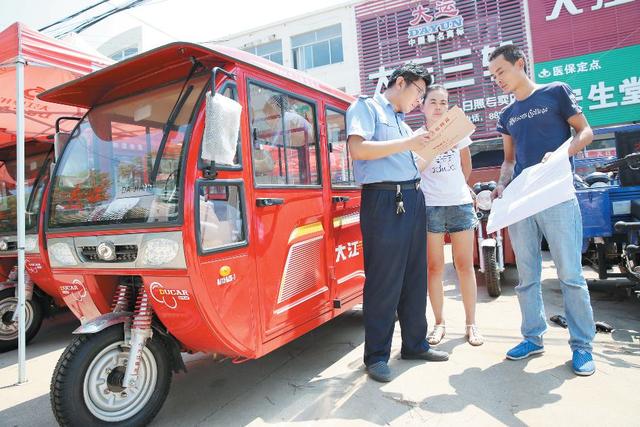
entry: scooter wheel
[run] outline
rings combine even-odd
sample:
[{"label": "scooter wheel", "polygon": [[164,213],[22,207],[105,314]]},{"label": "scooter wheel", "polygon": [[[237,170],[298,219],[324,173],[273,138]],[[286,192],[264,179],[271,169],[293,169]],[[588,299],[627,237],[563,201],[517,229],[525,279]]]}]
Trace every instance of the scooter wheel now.
[{"label": "scooter wheel", "polygon": [[482,247],[484,263],[484,278],[488,294],[492,297],[499,297],[501,294],[501,286],[500,273],[498,267],[496,256],[496,247]]},{"label": "scooter wheel", "polygon": [[51,405],[56,419],[61,426],[140,426],[148,424],[160,410],[169,392],[172,374],[167,350],[162,339],[155,335],[147,341],[142,353],[136,386],[123,387],[122,382],[129,357],[129,346],[124,341],[123,324],[112,326],[95,334],[76,336],[62,354],[53,373],[50,393]]},{"label": "scooter wheel", "polygon": [[[0,291],[0,352],[5,352],[18,348],[18,322],[13,322],[12,319],[17,306],[18,300],[15,294],[15,288],[11,288]],[[27,343],[33,339],[41,327],[44,316],[44,309],[39,299],[34,295],[33,299],[25,302],[25,310],[26,340]]]}]

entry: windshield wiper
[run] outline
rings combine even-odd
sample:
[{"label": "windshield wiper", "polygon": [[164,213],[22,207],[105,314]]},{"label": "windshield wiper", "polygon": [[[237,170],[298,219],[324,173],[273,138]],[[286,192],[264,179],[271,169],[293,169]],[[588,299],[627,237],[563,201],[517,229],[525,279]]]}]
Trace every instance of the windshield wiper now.
[{"label": "windshield wiper", "polygon": [[193,57],[191,57],[192,64],[193,64],[183,85],[177,100],[173,107],[163,130],[163,136],[158,149],[150,177],[150,184],[155,185],[161,162],[170,131],[174,126],[175,121],[184,104],[195,86],[191,85],[184,91],[187,84],[197,69],[203,65]]}]

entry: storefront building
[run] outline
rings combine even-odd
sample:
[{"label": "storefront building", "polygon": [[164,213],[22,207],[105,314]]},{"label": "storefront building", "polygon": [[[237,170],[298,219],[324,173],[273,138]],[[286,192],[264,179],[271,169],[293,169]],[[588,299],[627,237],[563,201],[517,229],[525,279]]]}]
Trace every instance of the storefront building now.
[{"label": "storefront building", "polygon": [[529,2],[529,13],[532,31],[532,41],[535,78],[538,83],[547,83],[553,81],[564,81],[572,87],[589,122],[596,132],[596,139],[585,153],[586,157],[616,156],[616,140],[620,145],[620,137],[640,139],[640,84],[640,0],[543,0]]},{"label": "storefront building", "polygon": [[[636,0],[476,0],[427,0],[405,1],[375,0],[360,3],[355,7],[361,89],[363,94],[372,95],[382,89],[394,68],[406,62],[425,64],[433,73],[437,81],[449,89],[451,102],[461,107],[477,127],[472,148],[475,166],[489,166],[502,162],[496,151],[501,149],[501,141],[495,129],[499,111],[510,102],[510,97],[504,94],[491,82],[488,71],[488,55],[499,45],[513,43],[522,47],[527,54],[533,79],[540,84],[556,81],[566,82],[573,88],[590,123],[596,130],[596,140],[585,154],[589,157],[615,155],[615,136],[612,127],[623,126],[628,132],[640,118],[640,1]],[[414,129],[422,124],[420,113],[414,112],[406,120]]]},{"label": "storefront building", "polygon": [[[424,64],[435,76],[436,81],[448,88],[451,103],[460,106],[477,127],[473,139],[477,142],[471,147],[474,154],[474,164],[502,162],[497,153],[493,159],[482,159],[484,151],[501,151],[499,135],[495,129],[499,113],[504,106],[510,103],[510,96],[503,93],[490,79],[488,69],[488,56],[497,46],[510,43],[519,45],[528,53],[530,49],[526,20],[526,2],[518,0],[398,1],[381,0],[364,2],[356,6],[357,33],[359,44],[360,79],[363,94],[372,95],[383,87],[394,68],[406,62]],[[422,124],[422,116],[415,111],[406,120],[414,129]]]}]

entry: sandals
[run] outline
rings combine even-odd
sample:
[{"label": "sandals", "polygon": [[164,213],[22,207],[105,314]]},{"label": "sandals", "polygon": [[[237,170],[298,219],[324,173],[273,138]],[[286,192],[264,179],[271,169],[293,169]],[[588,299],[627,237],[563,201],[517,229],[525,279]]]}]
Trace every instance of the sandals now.
[{"label": "sandals", "polygon": [[[466,331],[465,336],[469,344],[473,346],[479,346],[484,343],[484,339],[480,333],[476,325],[472,324],[473,325],[466,325]],[[427,340],[430,345],[436,345],[440,343],[446,334],[446,329],[444,324],[436,324],[433,329],[431,333],[427,336]]]},{"label": "sandals", "polygon": [[480,334],[476,325],[472,324],[473,325],[466,325],[466,337],[469,344],[473,346],[479,346],[483,344],[484,340],[481,334]]},{"label": "sandals", "polygon": [[427,338],[427,342],[431,345],[434,345],[439,344],[444,337],[446,333],[446,329],[444,324],[435,324],[434,328]]}]

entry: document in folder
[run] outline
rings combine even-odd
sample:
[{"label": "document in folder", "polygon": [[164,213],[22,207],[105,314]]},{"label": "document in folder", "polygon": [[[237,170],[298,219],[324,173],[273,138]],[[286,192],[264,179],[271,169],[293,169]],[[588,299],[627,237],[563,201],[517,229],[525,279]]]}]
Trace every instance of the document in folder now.
[{"label": "document in folder", "polygon": [[474,132],[476,127],[467,117],[459,107],[455,106],[446,112],[429,130],[432,136],[430,142],[426,148],[416,152],[421,157],[429,164],[437,156],[451,149],[463,140],[468,137]]}]

